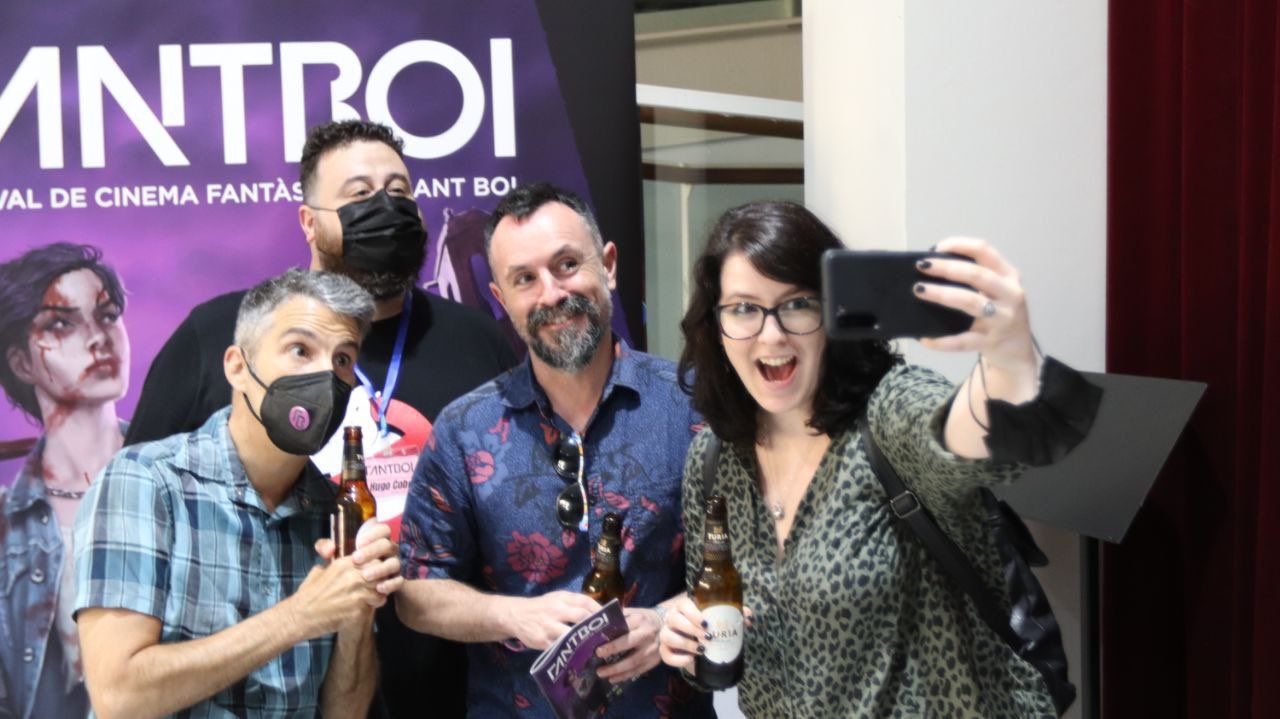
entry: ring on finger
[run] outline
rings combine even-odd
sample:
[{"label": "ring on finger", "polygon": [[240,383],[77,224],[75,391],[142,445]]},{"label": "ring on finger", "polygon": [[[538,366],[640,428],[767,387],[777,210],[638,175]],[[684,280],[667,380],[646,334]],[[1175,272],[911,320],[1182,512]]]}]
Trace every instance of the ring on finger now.
[{"label": "ring on finger", "polygon": [[996,307],[993,301],[988,300],[981,308],[981,316],[985,318],[990,318],[996,314]]}]

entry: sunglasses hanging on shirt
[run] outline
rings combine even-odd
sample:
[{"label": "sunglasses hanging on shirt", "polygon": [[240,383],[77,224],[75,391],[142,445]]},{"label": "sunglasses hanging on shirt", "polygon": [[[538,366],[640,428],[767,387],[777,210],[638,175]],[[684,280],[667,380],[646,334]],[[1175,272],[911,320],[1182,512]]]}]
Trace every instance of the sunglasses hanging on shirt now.
[{"label": "sunglasses hanging on shirt", "polygon": [[562,434],[552,449],[552,463],[557,475],[567,483],[556,499],[556,516],[559,523],[564,529],[584,531],[588,530],[588,519],[585,480],[585,455],[583,443],[576,431],[568,435]]}]

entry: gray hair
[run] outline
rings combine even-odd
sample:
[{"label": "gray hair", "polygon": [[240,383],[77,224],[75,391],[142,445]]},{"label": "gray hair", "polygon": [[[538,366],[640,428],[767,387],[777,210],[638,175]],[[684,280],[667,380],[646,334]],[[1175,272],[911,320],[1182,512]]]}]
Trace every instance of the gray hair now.
[{"label": "gray hair", "polygon": [[314,299],[336,314],[354,319],[357,323],[360,337],[363,338],[369,329],[374,312],[374,302],[371,295],[350,278],[333,272],[304,270],[292,268],[279,275],[264,281],[249,290],[241,301],[235,325],[234,342],[246,350],[255,345],[263,330],[264,321],[276,308],[293,297],[300,296]]}]

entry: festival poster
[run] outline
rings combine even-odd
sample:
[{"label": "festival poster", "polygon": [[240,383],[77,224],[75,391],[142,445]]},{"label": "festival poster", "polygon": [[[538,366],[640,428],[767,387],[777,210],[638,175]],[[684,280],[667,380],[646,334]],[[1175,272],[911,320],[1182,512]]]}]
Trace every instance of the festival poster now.
[{"label": "festival poster", "polygon": [[[639,296],[643,286],[631,14],[624,4],[568,9],[565,3],[503,0],[391,2],[356,6],[324,0],[270,3],[174,3],[155,0],[50,3],[13,0],[0,7],[6,43],[0,44],[0,239],[0,298],[17,310],[0,319],[6,401],[0,408],[0,490],[13,497],[17,481],[40,481],[22,470],[59,431],[98,436],[128,421],[152,357],[193,306],[218,294],[246,287],[310,258],[298,221],[298,157],[308,126],[356,116],[389,124],[406,142],[405,157],[430,238],[420,283],[429,290],[504,317],[488,293],[481,230],[491,208],[516,184],[544,178],[574,190],[595,206],[606,238],[618,242],[624,274],[614,328],[643,344]],[[390,474],[401,471],[431,427],[426,417],[401,418],[405,433],[377,451]],[[6,647],[47,645],[75,628],[48,621],[0,624]],[[64,564],[56,539],[48,556],[10,561],[12,573],[30,578],[38,562],[52,587]],[[24,701],[24,675],[5,660],[0,695]],[[92,403],[95,415],[74,410],[45,422],[37,411],[40,397],[72,407]],[[75,322],[36,317],[51,298],[75,314]],[[402,483],[386,481],[388,516],[403,504]],[[88,352],[85,344],[110,334],[110,352]],[[78,673],[72,640],[63,647],[69,673]],[[18,716],[40,716],[28,701],[12,710]],[[49,277],[65,261],[79,269]],[[69,525],[73,512],[58,512],[59,525]]]}]

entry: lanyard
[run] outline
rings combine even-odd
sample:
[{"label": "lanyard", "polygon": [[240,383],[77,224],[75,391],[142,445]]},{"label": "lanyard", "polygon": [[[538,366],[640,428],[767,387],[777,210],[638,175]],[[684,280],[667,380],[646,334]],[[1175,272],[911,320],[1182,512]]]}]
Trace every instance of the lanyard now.
[{"label": "lanyard", "polygon": [[384,387],[381,391],[375,392],[369,377],[356,365],[355,374],[368,395],[379,419],[379,437],[383,438],[388,434],[386,410],[389,406],[398,380],[410,319],[412,304],[412,291],[406,291],[400,320]]}]

